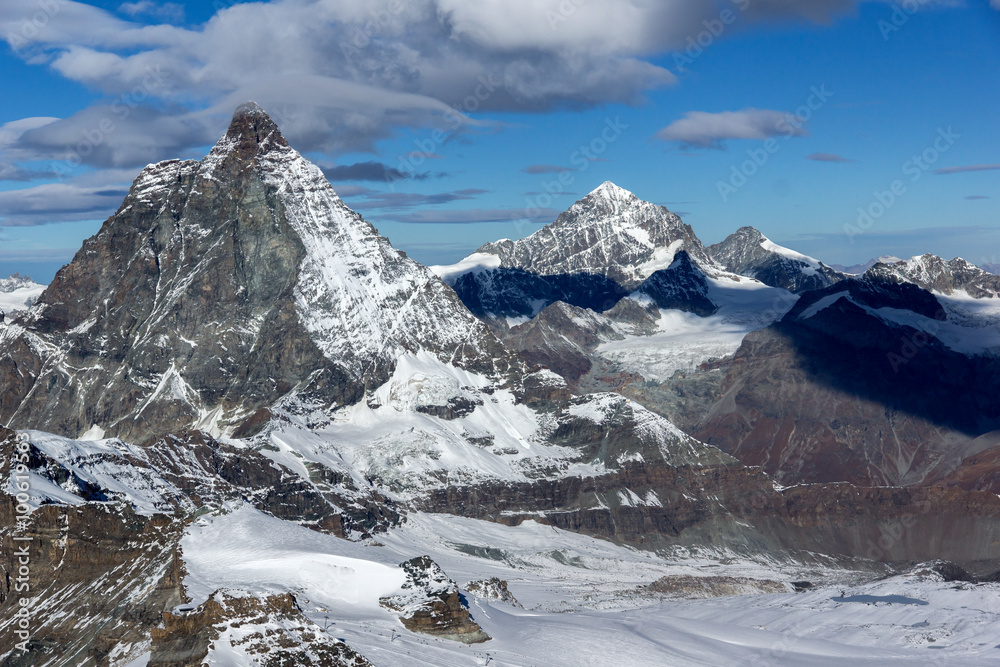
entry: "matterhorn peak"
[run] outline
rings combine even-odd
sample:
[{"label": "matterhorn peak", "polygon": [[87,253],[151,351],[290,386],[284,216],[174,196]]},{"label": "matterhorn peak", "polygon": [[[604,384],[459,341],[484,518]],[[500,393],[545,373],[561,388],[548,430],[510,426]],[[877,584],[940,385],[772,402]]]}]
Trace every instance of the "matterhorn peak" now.
[{"label": "matterhorn peak", "polygon": [[216,148],[224,147],[227,153],[234,153],[250,158],[277,148],[288,149],[288,144],[276,124],[260,105],[253,101],[249,101],[240,105],[235,111],[226,134],[220,141]]}]

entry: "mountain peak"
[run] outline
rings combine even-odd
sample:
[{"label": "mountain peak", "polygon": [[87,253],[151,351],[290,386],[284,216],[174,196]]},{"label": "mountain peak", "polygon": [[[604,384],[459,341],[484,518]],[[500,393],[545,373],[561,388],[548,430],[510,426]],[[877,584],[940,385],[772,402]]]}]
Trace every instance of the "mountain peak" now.
[{"label": "mountain peak", "polygon": [[282,135],[277,125],[257,102],[249,101],[240,105],[235,111],[225,137],[219,142],[227,144],[228,152],[234,152],[246,157],[250,157],[267,152],[276,147],[287,148],[288,144]]},{"label": "mountain peak", "polygon": [[637,198],[635,194],[621,187],[610,181],[605,181],[587,196],[599,196],[611,200],[619,200],[632,199]]}]

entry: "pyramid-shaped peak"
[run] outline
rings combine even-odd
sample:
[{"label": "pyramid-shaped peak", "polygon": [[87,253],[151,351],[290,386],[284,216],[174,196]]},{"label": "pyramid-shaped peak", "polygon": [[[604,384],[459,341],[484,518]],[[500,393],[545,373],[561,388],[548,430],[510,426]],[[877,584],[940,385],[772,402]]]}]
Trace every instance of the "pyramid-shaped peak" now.
[{"label": "pyramid-shaped peak", "polygon": [[253,101],[249,101],[240,105],[235,111],[224,139],[229,145],[229,150],[244,156],[249,157],[266,152],[276,147],[289,147],[277,125],[260,105]]},{"label": "pyramid-shaped peak", "polygon": [[611,200],[623,200],[636,198],[636,195],[610,181],[605,181],[588,195],[591,196],[597,196]]}]

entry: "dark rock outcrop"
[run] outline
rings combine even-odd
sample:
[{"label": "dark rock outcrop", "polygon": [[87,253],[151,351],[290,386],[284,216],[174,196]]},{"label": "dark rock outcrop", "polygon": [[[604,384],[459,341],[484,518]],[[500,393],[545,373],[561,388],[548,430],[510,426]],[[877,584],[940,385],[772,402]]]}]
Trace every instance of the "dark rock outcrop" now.
[{"label": "dark rock outcrop", "polygon": [[485,599],[501,602],[519,608],[523,608],[516,598],[508,589],[508,582],[495,577],[486,579],[478,580],[468,582],[465,587],[467,591]]},{"label": "dark rock outcrop", "polygon": [[491,639],[472,618],[463,603],[458,587],[429,556],[420,556],[399,565],[406,572],[406,579],[399,594],[380,598],[380,605],[398,613],[401,623],[410,631],[434,636],[470,644],[487,641]]}]

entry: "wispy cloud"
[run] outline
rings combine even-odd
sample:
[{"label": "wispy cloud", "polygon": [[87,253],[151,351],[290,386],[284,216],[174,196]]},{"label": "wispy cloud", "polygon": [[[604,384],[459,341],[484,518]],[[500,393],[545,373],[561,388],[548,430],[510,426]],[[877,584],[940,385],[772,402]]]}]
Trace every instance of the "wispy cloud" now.
[{"label": "wispy cloud", "polygon": [[814,161],[840,163],[851,163],[856,162],[855,160],[843,157],[839,155],[830,153],[814,153],[806,156],[806,159]]},{"label": "wispy cloud", "polygon": [[721,148],[726,140],[739,139],[765,139],[777,136],[805,136],[807,133],[795,116],[786,112],[750,108],[742,110],[714,113],[698,111],[688,111],[683,118],[675,121],[657,133],[656,137],[664,141],[677,142],[683,145],[704,148]]},{"label": "wispy cloud", "polygon": [[538,164],[534,165],[530,165],[520,170],[525,173],[535,175],[553,173],[560,173],[566,171],[573,171],[572,169],[558,165],[546,164]]},{"label": "wispy cloud", "polygon": [[426,172],[421,173],[405,172],[376,161],[368,161],[349,165],[326,167],[322,169],[324,173],[331,182],[354,181],[382,181],[388,183],[393,181],[410,179],[417,180],[425,180],[431,176]]},{"label": "wispy cloud", "polygon": [[184,21],[185,11],[184,6],[180,4],[171,2],[159,3],[148,0],[139,0],[135,2],[126,2],[119,6],[119,11],[122,13],[132,17],[139,17],[143,16],[167,21],[180,22]]},{"label": "wispy cloud", "polygon": [[544,224],[550,222],[556,218],[560,212],[554,209],[534,209],[527,211],[522,208],[497,208],[491,209],[479,208],[475,209],[434,211],[416,211],[412,213],[393,216],[388,216],[384,218],[396,222],[414,224],[469,224],[525,221]]},{"label": "wispy cloud", "polygon": [[[456,201],[473,199],[488,191],[477,189],[464,189],[458,191],[430,194],[364,191],[364,193],[341,195],[352,198],[352,205],[362,212],[369,210],[386,209],[410,209],[423,206],[438,206]],[[343,188],[338,188],[339,193]]]},{"label": "wispy cloud", "polygon": [[129,191],[123,187],[89,186],[73,183],[50,183],[24,189],[0,192],[0,226],[30,226],[63,221],[104,219],[116,210]]},{"label": "wispy cloud", "polygon": [[974,165],[941,168],[933,170],[932,173],[938,175],[946,175],[970,172],[996,170],[1000,170],[1000,164],[982,164],[978,165]]}]

